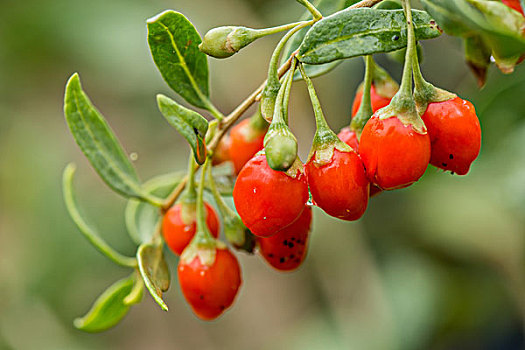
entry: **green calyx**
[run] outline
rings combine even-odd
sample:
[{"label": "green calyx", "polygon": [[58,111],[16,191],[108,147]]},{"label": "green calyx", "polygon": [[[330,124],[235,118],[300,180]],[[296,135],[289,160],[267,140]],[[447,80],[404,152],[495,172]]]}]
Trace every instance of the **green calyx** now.
[{"label": "green calyx", "polygon": [[271,123],[273,119],[273,111],[274,111],[278,93],[281,87],[281,83],[277,80],[278,81],[273,81],[268,80],[268,82],[265,87],[261,95],[260,108],[261,114],[265,120],[269,123]]},{"label": "green calyx", "polygon": [[212,29],[206,33],[201,44],[199,46],[200,51],[210,56],[217,58],[226,58],[231,56],[260,37],[259,33],[256,30],[244,27],[228,26],[223,26]]}]

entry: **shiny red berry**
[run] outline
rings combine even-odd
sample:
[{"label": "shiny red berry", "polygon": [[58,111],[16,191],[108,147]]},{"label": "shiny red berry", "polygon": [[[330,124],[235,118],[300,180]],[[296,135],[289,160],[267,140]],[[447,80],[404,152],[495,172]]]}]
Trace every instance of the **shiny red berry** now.
[{"label": "shiny red berry", "polygon": [[411,124],[405,125],[396,117],[381,119],[375,114],[367,123],[364,128],[360,139],[359,152],[365,166],[367,175],[371,182],[386,190],[406,187],[415,182],[422,176],[426,169],[430,159],[430,135],[417,132]]},{"label": "shiny red berry", "polygon": [[305,166],[305,170],[307,175],[307,179],[314,203],[328,214],[343,220],[357,220],[363,215],[367,207],[369,195],[369,182],[366,176],[363,164],[358,154],[354,151],[344,152],[335,149],[332,158],[328,164],[317,166],[314,161],[315,155]]},{"label": "shiny red berry", "polygon": [[502,0],[502,3],[515,10],[519,12],[523,15],[524,15],[524,12],[521,5],[520,0]]},{"label": "shiny red berry", "polygon": [[435,166],[462,175],[466,174],[469,170],[471,163],[476,159],[479,154],[481,145],[481,131],[480,124],[473,105],[468,101],[457,97],[446,101],[430,103],[422,118],[426,125],[431,142],[431,158],[430,163]]},{"label": "shiny red berry", "polygon": [[267,130],[258,130],[253,125],[251,119],[245,119],[231,129],[230,136],[231,139],[229,152],[230,158],[233,163],[235,171],[238,174],[246,163],[259,151],[263,148],[264,137]]},{"label": "shiny red berry", "polygon": [[289,271],[297,269],[301,264],[306,256],[309,235],[312,219],[312,209],[308,205],[303,211],[299,218],[293,223],[274,235],[266,238],[258,237],[259,252],[270,265],[276,269],[282,271]]},{"label": "shiny red berry", "polygon": [[268,237],[294,222],[302,212],[309,197],[306,177],[299,169],[292,178],[287,173],[273,170],[268,165],[264,154],[259,154],[252,158],[244,167],[239,174],[233,190],[233,197],[235,206],[243,222],[250,231],[257,236]]},{"label": "shiny red berry", "polygon": [[357,152],[358,151],[359,143],[358,138],[356,132],[349,127],[345,127],[339,132],[338,136],[340,140],[341,140],[350,146],[353,150]]},{"label": "shiny red berry", "polygon": [[[373,112],[374,112],[390,104],[391,98],[385,97],[377,93],[374,85],[372,83],[371,90],[371,98],[372,108]],[[361,104],[363,92],[360,88],[356,93],[353,103],[352,108],[352,116],[355,116]]]},{"label": "shiny red berry", "polygon": [[226,248],[217,248],[214,263],[210,266],[203,264],[198,256],[188,263],[181,259],[178,266],[178,278],[184,297],[190,305],[197,316],[204,320],[211,320],[216,318],[232,305],[242,281],[240,266],[235,256]]},{"label": "shiny red berry", "polygon": [[[180,255],[186,247],[191,241],[195,234],[196,230],[196,214],[194,206],[181,203],[177,203],[168,210],[163,219],[162,226],[162,233],[165,241],[168,246],[175,254]],[[217,216],[214,209],[207,203],[205,203],[206,213],[206,223],[210,231],[215,238],[217,238],[219,233],[219,224]],[[190,207],[185,211],[182,207],[186,205]]]}]

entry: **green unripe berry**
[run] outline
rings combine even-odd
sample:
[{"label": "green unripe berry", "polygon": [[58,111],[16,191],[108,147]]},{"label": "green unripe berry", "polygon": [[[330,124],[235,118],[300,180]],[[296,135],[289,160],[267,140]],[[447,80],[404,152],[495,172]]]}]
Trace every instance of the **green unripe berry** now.
[{"label": "green unripe berry", "polygon": [[286,171],[292,166],[297,157],[298,147],[297,141],[294,135],[293,135],[285,124],[280,124],[276,125],[272,124],[265,138],[265,144],[264,142],[266,158],[269,166],[273,169],[279,171]]},{"label": "green unripe berry", "polygon": [[206,33],[201,44],[199,46],[200,51],[210,56],[217,58],[226,58],[231,56],[244,47],[248,45],[258,38],[257,31],[246,27],[227,26],[223,26],[212,29]]}]

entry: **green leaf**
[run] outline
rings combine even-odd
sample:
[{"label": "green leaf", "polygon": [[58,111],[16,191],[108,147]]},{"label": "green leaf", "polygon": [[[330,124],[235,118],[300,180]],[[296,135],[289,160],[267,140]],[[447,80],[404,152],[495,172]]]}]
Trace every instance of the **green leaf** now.
[{"label": "green leaf", "polygon": [[69,164],[65,169],[63,175],[63,194],[66,207],[72,219],[85,238],[102,253],[119,265],[131,267],[136,267],[137,263],[135,258],[124,256],[117,252],[102,239],[96,230],[91,227],[84,219],[80,213],[75,198],[75,194],[73,190],[72,183],[75,170],[74,164]]},{"label": "green leaf", "polygon": [[402,6],[400,1],[398,0],[384,0],[375,6],[374,8],[378,9],[393,10],[402,9]]},{"label": "green leaf", "polygon": [[206,55],[199,50],[198,46],[202,40],[192,23],[181,13],[169,10],[147,20],[148,40],[153,59],[166,83],[177,93],[194,106],[209,109],[208,63]]},{"label": "green leaf", "polygon": [[206,158],[206,148],[204,143],[204,139],[208,128],[208,121],[198,113],[192,110],[186,108],[169,98],[161,94],[157,95],[157,100],[159,109],[168,122],[188,141],[193,151],[195,159],[198,164],[203,164]]},{"label": "green leaf", "polygon": [[[65,95],[64,110],[66,121],[76,142],[102,179],[115,191],[125,196],[141,198],[145,197],[140,185],[136,172],[119,142],[102,115],[98,112],[82,89],[79,77],[75,72],[67,83]],[[147,199],[154,201],[151,197]]]},{"label": "green leaf", "polygon": [[521,35],[521,31],[525,24],[525,18],[499,1],[475,0],[422,0],[423,6],[436,20],[447,34],[461,36],[465,38],[479,36],[485,45],[490,49],[498,67],[505,73],[511,73],[520,56],[525,53],[525,38]]},{"label": "green leaf", "polygon": [[[130,199],[127,204],[125,211],[125,221],[128,232],[133,241],[138,244],[148,243],[152,241],[153,236],[161,218],[160,212],[158,208],[146,202],[135,199]],[[177,172],[158,176],[144,183],[144,189],[150,193],[160,198],[165,199],[180,182],[186,174],[183,172]]]},{"label": "green leaf", "polygon": [[479,35],[475,35],[464,39],[465,57],[469,66],[476,77],[478,81],[478,86],[484,86],[486,79],[487,71],[490,64],[491,51],[490,49]]},{"label": "green leaf", "polygon": [[162,292],[168,291],[170,284],[170,275],[167,263],[165,261],[161,245],[144,244],[139,247],[137,253],[137,257],[139,265],[139,269],[145,285],[151,295],[157,303],[163,310],[167,311],[169,309],[162,298]]},{"label": "green leaf", "polygon": [[[298,59],[303,63],[314,64],[322,64],[346,58],[383,52],[389,52],[406,47],[407,42],[405,17],[402,10],[382,10],[361,8],[343,10],[316,23],[306,35],[299,49]],[[417,40],[431,39],[440,36],[440,30],[430,16],[422,11],[413,10],[413,21]]]},{"label": "green leaf", "polygon": [[100,332],[108,329],[116,325],[127,313],[130,307],[129,305],[124,304],[124,300],[130,293],[133,287],[135,279],[132,275],[130,277],[117,281],[100,295],[86,315],[80,318],[74,319],[74,326],[78,329],[88,332]]},{"label": "green leaf", "polygon": [[[357,2],[359,0],[320,0],[315,5],[318,10],[325,16],[330,15],[347,7]],[[309,28],[304,28],[299,31],[289,40],[284,49],[281,64],[288,60],[292,53],[298,49],[302,42]],[[309,77],[314,77],[322,75],[334,69],[337,65],[341,63],[339,60],[322,65],[305,65],[305,69]],[[311,18],[311,15],[309,11],[305,11],[300,20],[306,20]],[[294,80],[302,79],[300,73],[297,71],[294,76]]]}]

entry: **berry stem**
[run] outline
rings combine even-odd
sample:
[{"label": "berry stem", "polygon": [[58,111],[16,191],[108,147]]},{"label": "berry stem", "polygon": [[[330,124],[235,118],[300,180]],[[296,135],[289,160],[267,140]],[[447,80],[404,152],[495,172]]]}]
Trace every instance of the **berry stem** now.
[{"label": "berry stem", "polygon": [[360,106],[357,113],[351,121],[350,128],[356,132],[359,138],[362,130],[367,121],[369,120],[373,113],[372,105],[371,100],[371,89],[373,77],[373,72],[375,64],[373,60],[372,55],[368,55],[364,57],[365,63],[365,75],[363,85],[363,90],[361,102]]},{"label": "berry stem", "polygon": [[235,212],[229,207],[225,203],[223,198],[219,192],[216,186],[215,180],[213,176],[211,169],[212,169],[211,166],[208,170],[207,174],[209,181],[209,185],[213,196],[220,212],[223,217],[235,215]]},{"label": "berry stem", "polygon": [[287,74],[288,74],[287,79],[285,79],[285,88],[282,105],[282,113],[284,118],[284,122],[288,125],[288,109],[289,103],[292,84],[293,84],[294,76],[296,68],[296,60],[293,60],[292,65],[290,69]]},{"label": "berry stem", "polygon": [[407,47],[404,66],[401,84],[398,95],[397,93],[394,98],[398,96],[406,97],[408,96],[412,97],[412,69],[415,51],[415,35],[412,22],[412,15],[410,3],[410,0],[403,0],[402,3],[406,18],[407,30]]},{"label": "berry stem", "polygon": [[194,202],[197,195],[195,185],[195,179],[196,163],[194,160],[193,154],[191,153],[190,152],[188,163],[188,170],[187,177],[188,181],[184,195],[185,196],[185,200],[190,202]]},{"label": "berry stem", "polygon": [[277,45],[272,55],[269,66],[268,77],[265,90],[267,88],[276,88],[280,87],[278,68],[279,59],[282,51],[285,45],[288,41],[296,32],[305,27],[311,25],[317,21],[315,19],[308,21],[302,22],[284,35]]},{"label": "berry stem", "polygon": [[322,18],[323,17],[319,10],[307,0],[297,0],[300,4],[307,8],[307,9],[312,15],[314,19],[318,20]]},{"label": "berry stem", "polygon": [[299,21],[301,22],[296,22],[274,27],[261,29],[255,29],[257,39],[258,38],[263,37],[269,35],[276,34],[285,31],[290,30],[299,25],[305,23],[305,21]]},{"label": "berry stem", "polygon": [[306,73],[302,64],[299,62],[299,70],[305,82],[306,82],[313,108],[316,124],[317,129],[316,134],[320,131],[331,130],[328,125],[322,111],[321,105],[317,95],[313,84],[310,78]]},{"label": "berry stem", "polygon": [[211,234],[206,224],[206,212],[204,204],[204,192],[206,173],[209,166],[211,162],[211,158],[208,156],[202,168],[200,181],[198,189],[197,198],[196,212],[197,220],[197,228],[195,236],[193,240],[205,245],[215,244],[215,238]]}]

